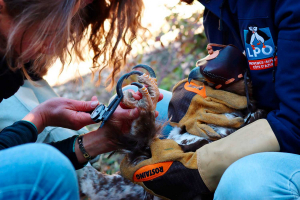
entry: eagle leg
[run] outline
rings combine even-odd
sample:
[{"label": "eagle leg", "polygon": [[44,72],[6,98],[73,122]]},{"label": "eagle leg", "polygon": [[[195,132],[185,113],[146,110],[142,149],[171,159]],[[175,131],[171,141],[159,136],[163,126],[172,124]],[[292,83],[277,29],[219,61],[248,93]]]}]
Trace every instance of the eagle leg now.
[{"label": "eagle leg", "polygon": [[138,82],[135,82],[130,85],[134,85],[138,87],[138,91],[142,94],[142,98],[139,100],[135,100],[133,97],[132,93],[127,91],[124,93],[124,97],[122,101],[126,106],[130,108],[134,108],[137,107],[143,111],[155,111],[157,102],[158,102],[159,96],[160,94],[159,89],[157,85],[157,81],[156,76],[153,69],[150,67],[146,65],[141,64],[131,68],[134,70],[137,68],[142,68],[148,71],[149,75],[145,74],[145,73],[138,76]]},{"label": "eagle leg", "polygon": [[[146,110],[151,111],[155,111],[157,102],[158,102],[159,96],[160,95],[159,88],[158,89],[156,78],[151,77],[145,74],[142,74],[144,75],[138,77],[138,82],[144,85],[146,87],[139,90],[143,95],[143,99],[145,96],[146,103],[147,101],[149,105],[152,105]],[[149,102],[150,100],[151,102],[151,103]],[[149,98],[151,99],[148,99]]]}]

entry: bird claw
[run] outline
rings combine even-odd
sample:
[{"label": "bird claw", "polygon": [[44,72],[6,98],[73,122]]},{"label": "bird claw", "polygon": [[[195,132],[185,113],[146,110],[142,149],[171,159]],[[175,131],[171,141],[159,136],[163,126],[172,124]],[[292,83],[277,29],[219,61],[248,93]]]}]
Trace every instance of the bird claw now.
[{"label": "bird claw", "polygon": [[136,107],[140,109],[142,111],[155,111],[159,96],[159,89],[158,89],[156,77],[154,72],[153,69],[146,65],[138,65],[134,67],[131,69],[135,69],[140,67],[145,69],[149,72],[150,76],[144,73],[140,74],[138,74],[138,82],[135,82],[130,85],[134,85],[138,87],[138,91],[142,94],[142,98],[139,100],[135,100],[132,95],[131,92],[125,92],[124,95],[122,102],[124,105],[130,108],[134,108]]}]

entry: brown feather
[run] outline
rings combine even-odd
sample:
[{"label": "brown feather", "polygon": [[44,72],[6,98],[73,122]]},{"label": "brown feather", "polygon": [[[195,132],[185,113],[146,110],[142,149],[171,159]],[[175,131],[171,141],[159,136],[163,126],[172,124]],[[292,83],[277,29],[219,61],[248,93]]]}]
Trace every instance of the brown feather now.
[{"label": "brown feather", "polygon": [[[229,85],[225,88],[223,90],[237,94],[242,96],[246,96],[245,87],[245,83],[244,79],[241,80],[235,83],[233,83]],[[252,85],[251,81],[247,81],[249,96],[252,97]]]},{"label": "brown feather", "polygon": [[161,131],[164,125],[158,125],[155,121],[155,117],[153,112],[149,111],[144,111],[140,113],[139,118],[134,121],[131,128],[130,133],[124,134],[119,130],[115,127],[111,127],[112,132],[108,133],[105,133],[107,137],[115,147],[116,145],[118,150],[117,149],[116,153],[128,154],[128,157],[131,163],[136,164],[141,161],[146,159],[151,158],[151,153],[150,146],[154,138],[157,138],[161,136]]}]

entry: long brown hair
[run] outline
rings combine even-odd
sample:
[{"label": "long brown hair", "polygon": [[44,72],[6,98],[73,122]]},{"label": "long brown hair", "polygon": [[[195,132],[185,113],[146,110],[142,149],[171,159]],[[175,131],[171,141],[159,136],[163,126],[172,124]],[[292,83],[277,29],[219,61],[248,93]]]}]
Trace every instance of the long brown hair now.
[{"label": "long brown hair", "polygon": [[[122,66],[124,66],[126,62],[126,58],[132,49],[132,42],[136,39],[138,31],[144,29],[141,24],[141,18],[144,6],[143,1],[141,0],[94,0],[93,2],[85,7],[82,12],[82,26],[81,33],[78,37],[81,41],[83,37],[88,37],[88,46],[94,52],[93,61],[93,67],[99,69],[99,75],[98,84],[100,81],[100,74],[102,70],[108,67],[112,67],[112,72],[106,81],[111,81],[109,86],[113,86],[115,82],[114,80],[116,76],[120,71]],[[80,58],[81,54],[81,50],[80,45],[75,46],[75,52]]]},{"label": "long brown hair", "polygon": [[[23,69],[25,76],[29,79],[28,72],[40,77],[46,74],[52,63],[59,57],[64,65],[68,55],[70,57],[73,50],[80,59],[84,60],[82,52],[82,43],[87,36],[88,39],[88,46],[94,52],[93,61],[93,67],[99,69],[99,79],[101,71],[108,67],[112,67],[112,72],[108,78],[111,82],[110,86],[113,86],[115,77],[126,63],[126,58],[132,49],[131,44],[137,36],[138,30],[144,29],[141,24],[141,18],[144,6],[143,0],[95,0],[83,8],[72,18],[72,10],[78,0],[14,0],[2,0],[5,2],[7,11],[14,21],[14,29],[10,31],[8,39],[5,41],[4,48],[0,43],[0,51],[4,51],[9,63],[14,63],[10,66],[12,70],[19,69]],[[48,27],[54,27],[56,33],[50,44],[55,46],[54,54],[48,55],[44,55],[40,54],[38,58],[34,60],[33,64],[29,69],[25,70],[24,65],[24,59],[30,50],[38,50],[46,38]],[[25,35],[27,30],[35,28],[36,32],[32,37],[34,42],[31,46],[29,50],[24,52],[20,55],[16,55],[14,48],[15,37],[18,32],[23,31]],[[82,0],[83,5],[86,0]],[[34,27],[37,23],[39,27]]]},{"label": "long brown hair", "polygon": [[[55,59],[59,57],[63,64],[69,51],[68,46],[69,41],[74,40],[74,32],[77,32],[79,25],[78,21],[80,21],[78,15],[72,16],[74,15],[73,10],[76,4],[80,0],[70,0],[66,1],[58,0],[3,0],[5,4],[5,10],[12,19],[12,27],[8,34],[7,38],[3,39],[4,36],[1,36],[1,42],[0,47],[2,52],[6,58],[11,69],[13,70],[22,69],[26,77],[30,79],[24,67],[24,63],[29,61],[24,59],[33,52],[38,54],[38,58],[34,60],[32,66],[28,70],[39,76],[43,76],[47,72],[48,68]],[[21,45],[23,38],[29,30],[34,30],[30,36],[32,42],[26,50],[22,52],[22,44],[20,47],[16,47],[15,44],[18,39],[20,32],[22,36],[21,41]],[[38,53],[43,46],[44,41],[49,37],[49,31],[54,31],[48,44],[52,47],[53,53],[50,55],[40,54]],[[17,54],[14,48],[20,48],[22,53]],[[70,32],[72,26],[73,34]]]}]

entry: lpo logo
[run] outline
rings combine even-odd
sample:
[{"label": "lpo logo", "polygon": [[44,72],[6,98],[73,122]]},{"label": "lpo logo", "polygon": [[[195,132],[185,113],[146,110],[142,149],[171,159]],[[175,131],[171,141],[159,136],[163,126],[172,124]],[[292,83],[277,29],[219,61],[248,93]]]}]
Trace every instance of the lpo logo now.
[{"label": "lpo logo", "polygon": [[258,28],[258,27],[254,25],[250,25],[247,30],[244,30],[245,41],[245,45],[248,57],[249,58],[263,59],[266,58],[271,57],[274,52],[274,45],[269,28]]},{"label": "lpo logo", "polygon": [[258,55],[262,53],[262,54],[267,56],[272,55],[273,51],[273,47],[269,45],[265,45],[265,48],[261,48],[261,49],[258,47],[251,48],[247,48],[247,52],[249,57],[258,57]]}]

